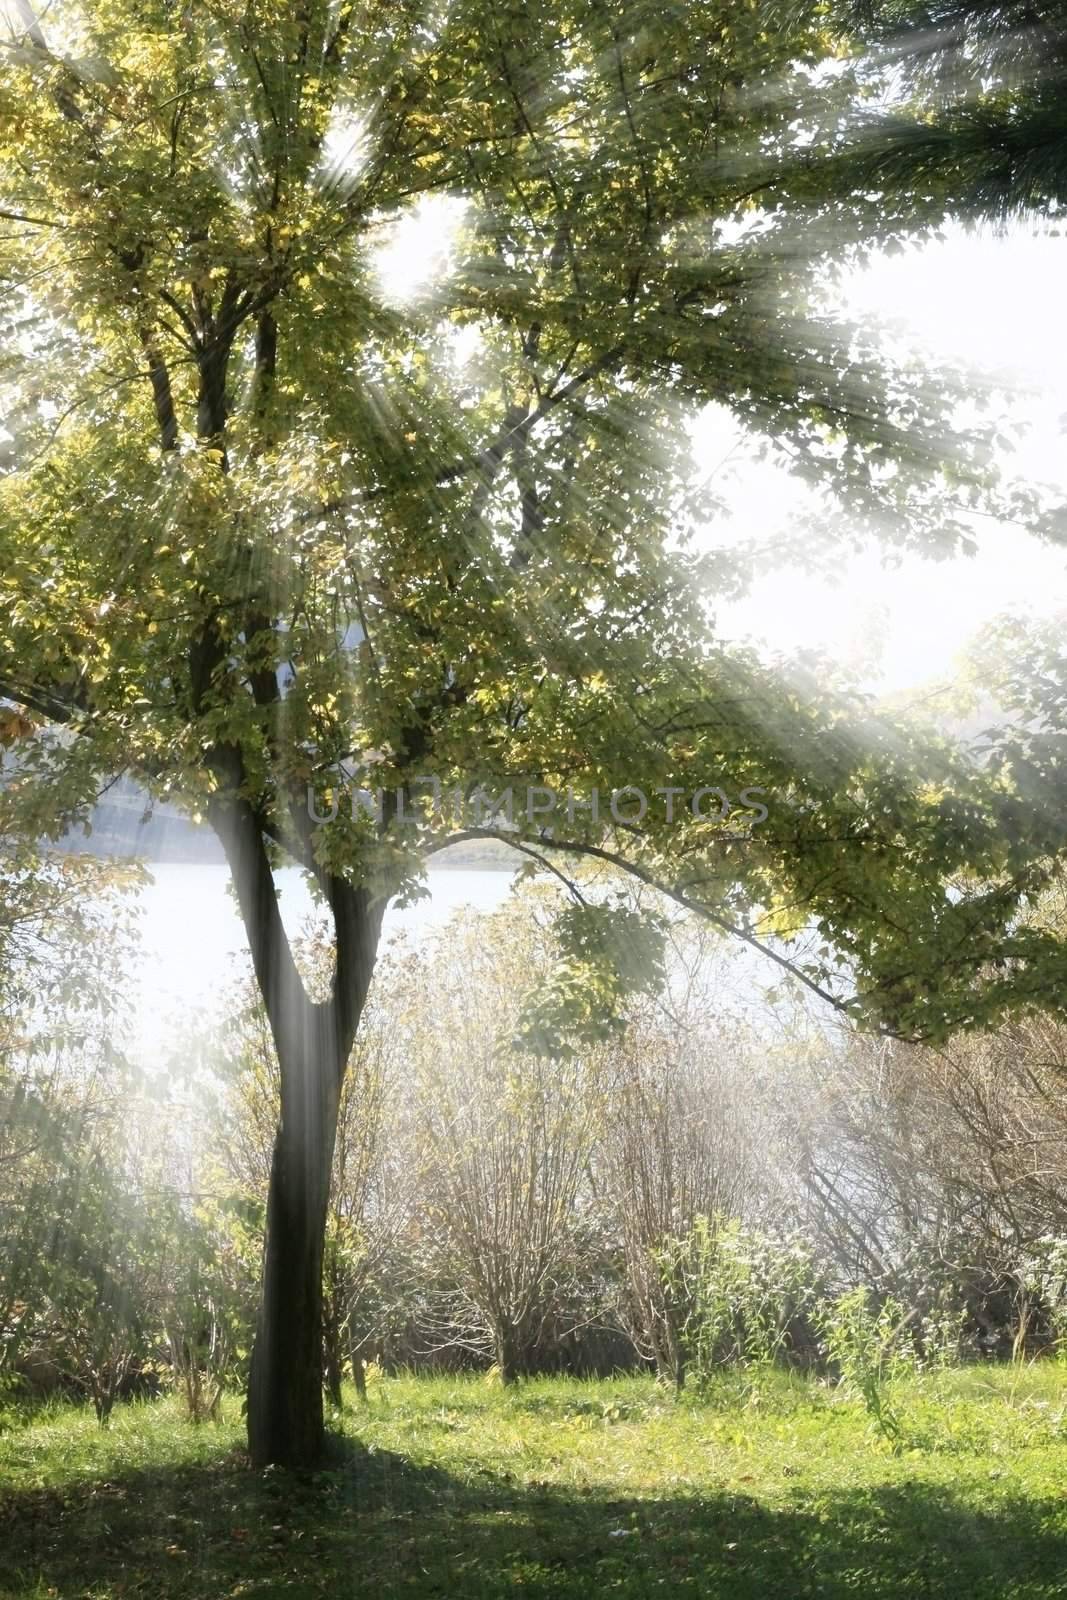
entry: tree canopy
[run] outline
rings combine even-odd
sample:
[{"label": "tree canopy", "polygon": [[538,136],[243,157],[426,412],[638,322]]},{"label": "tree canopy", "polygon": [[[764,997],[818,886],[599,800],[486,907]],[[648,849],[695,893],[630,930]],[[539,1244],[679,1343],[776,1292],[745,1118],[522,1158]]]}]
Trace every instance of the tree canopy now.
[{"label": "tree canopy", "polygon": [[[4,271],[12,312],[4,368],[18,464],[3,483],[4,688],[13,701],[85,734],[24,756],[49,773],[42,825],[89,807],[104,776],[125,769],[204,814],[238,797],[264,838],[319,873],[399,889],[443,838],[442,814],[384,835],[361,813],[309,830],[305,795],[372,750],[375,782],[416,795],[415,778],[499,794],[513,779],[607,797],[616,788],[764,788],[776,796],[767,824],[732,843],[679,807],[613,839],[681,892],[726,914],[737,879],[766,907],[787,888],[861,964],[880,961],[882,986],[908,978],[914,914],[967,931],[972,915],[943,898],[943,876],[974,855],[977,796],[943,796],[930,761],[848,702],[789,685],[713,643],[708,607],[737,590],[751,554],[701,550],[690,535],[714,509],[687,462],[686,414],[720,402],[783,448],[837,509],[838,539],[869,531],[945,549],[967,535],[966,511],[988,488],[982,442],[953,428],[954,390],[924,374],[893,370],[818,303],[835,252],[885,242],[942,214],[943,196],[860,188],[848,165],[857,96],[869,96],[870,69],[823,6],[584,4],[538,11],[476,3],[455,6],[58,6],[40,23],[23,6],[5,72]],[[426,302],[396,307],[375,271],[374,247],[398,218],[436,192],[456,203],[455,271]],[[915,884],[893,970],[882,916],[862,935],[863,903],[918,826],[927,840],[903,867]],[[605,844],[601,827],[579,812],[571,843]],[[987,871],[1003,864],[1004,846],[979,827]]]},{"label": "tree canopy", "polygon": [[893,127],[883,126],[874,141],[869,169],[880,181],[909,186],[935,183],[949,193],[956,211],[998,220],[1059,209],[1067,195],[1067,104],[1067,15],[1061,1],[947,0],[877,4],[859,0],[854,9],[882,67],[891,60],[911,97],[920,98],[928,113],[921,124],[903,119]]}]

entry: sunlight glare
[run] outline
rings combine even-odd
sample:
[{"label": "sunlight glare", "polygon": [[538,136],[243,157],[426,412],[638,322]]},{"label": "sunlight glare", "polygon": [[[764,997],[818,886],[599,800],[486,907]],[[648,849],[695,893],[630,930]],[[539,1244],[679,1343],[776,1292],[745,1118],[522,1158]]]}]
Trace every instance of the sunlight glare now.
[{"label": "sunlight glare", "polygon": [[352,112],[335,112],[322,143],[319,162],[320,177],[326,186],[344,195],[353,188],[358,181],[366,165],[369,153],[369,139],[367,119]]},{"label": "sunlight glare", "polygon": [[424,196],[393,223],[386,240],[374,253],[375,268],[386,299],[394,305],[407,304],[425,294],[449,274],[453,267],[456,235],[468,209],[468,201],[453,195],[431,194]]},{"label": "sunlight glare", "polygon": [[[834,579],[780,567],[757,579],[743,600],[723,608],[718,617],[726,638],[749,640],[766,655],[816,649],[861,674],[871,687],[889,693],[951,677],[955,659],[984,624],[1008,610],[1024,610],[1037,617],[1054,617],[1067,606],[1064,550],[1013,525],[992,523],[974,529],[978,553],[941,562],[910,555],[887,568],[877,548],[842,552]],[[880,258],[845,279],[840,310],[857,320],[884,319],[933,358],[961,361],[1018,385],[1009,399],[1007,421],[1026,427],[1020,442],[1001,461],[1006,474],[1067,489],[1062,437],[1067,406],[1067,328],[1060,288],[1067,270],[1067,241],[1057,231],[1020,227],[1010,230],[949,230],[944,240]],[[750,459],[739,429],[725,414],[707,413],[694,432],[694,451],[728,506],[725,524],[708,529],[709,540],[720,546],[755,537],[761,545],[781,541],[812,502],[810,494],[780,467]]]}]

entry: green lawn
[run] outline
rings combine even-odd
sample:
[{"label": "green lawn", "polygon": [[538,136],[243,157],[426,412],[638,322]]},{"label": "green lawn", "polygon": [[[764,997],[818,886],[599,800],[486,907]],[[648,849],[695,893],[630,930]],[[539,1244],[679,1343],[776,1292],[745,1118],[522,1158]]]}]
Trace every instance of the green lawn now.
[{"label": "green lawn", "polygon": [[714,1402],[677,1404],[649,1381],[536,1381],[508,1394],[481,1380],[380,1380],[365,1405],[346,1410],[331,1470],[301,1481],[276,1472],[254,1475],[243,1465],[238,1402],[221,1424],[192,1428],[169,1401],[121,1408],[105,1433],[85,1410],[56,1410],[0,1435],[0,1595],[7,1599],[135,1596],[208,1600],[229,1596],[531,1597],[692,1595],[745,1600],[807,1596],[942,1596],[970,1600],[1067,1595],[1067,1370],[1050,1366],[1021,1370],[976,1369],[919,1380],[894,1396],[905,1434],[897,1452],[880,1445],[864,1412],[821,1385],[777,1376],[723,1392]]}]

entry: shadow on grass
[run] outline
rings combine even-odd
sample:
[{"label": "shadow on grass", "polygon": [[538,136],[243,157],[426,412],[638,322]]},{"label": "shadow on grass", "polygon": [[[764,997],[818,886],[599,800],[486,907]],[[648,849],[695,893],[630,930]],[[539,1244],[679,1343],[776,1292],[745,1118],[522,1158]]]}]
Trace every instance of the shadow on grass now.
[{"label": "shadow on grass", "polygon": [[1062,1502],[1003,1500],[996,1512],[976,1510],[951,1493],[919,1483],[821,1494],[767,1505],[744,1493],[632,1499],[512,1483],[488,1472],[472,1483],[384,1452],[344,1446],[329,1471],[303,1481],[275,1471],[255,1476],[232,1455],[205,1466],[141,1472],[0,1498],[0,1594],[7,1600],[133,1600],[220,1600],[226,1596],[362,1596],[499,1600],[517,1593],[532,1600],[583,1600],[602,1591],[629,1598],[689,1594],[715,1600],[923,1596],[1026,1600],[1067,1595],[1067,1525]]}]

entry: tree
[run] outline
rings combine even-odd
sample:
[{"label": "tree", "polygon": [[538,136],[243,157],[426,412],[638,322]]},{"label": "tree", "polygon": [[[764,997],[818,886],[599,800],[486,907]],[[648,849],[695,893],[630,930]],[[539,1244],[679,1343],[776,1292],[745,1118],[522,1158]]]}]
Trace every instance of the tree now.
[{"label": "tree", "polygon": [[867,34],[879,43],[882,60],[893,59],[906,94],[921,99],[928,113],[921,125],[905,117],[867,129],[870,169],[880,182],[909,185],[933,179],[950,193],[954,209],[966,215],[996,219],[1055,212],[1067,196],[1067,11],[1059,0],[898,0],[855,0],[854,8]]},{"label": "tree", "polygon": [[140,869],[73,854],[46,856],[28,841],[0,836],[0,1377],[6,1376],[28,1346],[43,1336],[61,1294],[65,1263],[57,1196],[67,1197],[70,1227],[90,1211],[88,1196],[102,1143],[107,1144],[117,1119],[116,1102],[130,1086],[115,1033],[122,1020],[121,976],[130,959],[130,895],[141,879]]},{"label": "tree", "polygon": [[106,1077],[86,1048],[66,1059],[53,1057],[49,1071],[38,1056],[33,1073],[0,1062],[0,1112],[4,1113],[0,1148],[0,1378],[6,1378],[32,1355],[45,1360],[92,1399],[99,1422],[106,1424],[117,1398],[138,1364],[152,1353],[163,1272],[161,1230],[134,1182],[122,1134],[125,1082],[105,1058]]},{"label": "tree", "polygon": [[760,1129],[752,1104],[760,1085],[750,1030],[724,1014],[716,988],[724,974],[707,929],[678,922],[672,930],[668,980],[661,995],[631,1010],[625,1035],[609,1050],[606,1070],[611,1107],[600,1138],[596,1165],[606,1202],[614,1213],[623,1267],[623,1317],[638,1350],[680,1389],[685,1375],[684,1325],[692,1309],[677,1292],[676,1277],[663,1270],[663,1252],[671,1243],[690,1237],[699,1217],[745,1217],[765,1180],[753,1155]]},{"label": "tree", "polygon": [[[620,862],[756,944],[752,905],[818,926],[823,948],[802,969],[842,1005],[927,1033],[1011,1002],[1007,983],[978,1000],[973,973],[1006,950],[1031,851],[1004,846],[998,796],[950,756],[873,723],[864,704],[777,677],[713,641],[707,605],[743,582],[746,559],[694,554],[686,542],[709,508],[689,470],[684,422],[699,406],[721,402],[767,437],[862,530],[952,549],[988,486],[980,448],[951,434],[952,385],[882,369],[867,340],[819,310],[831,254],[941,217],[935,192],[874,198],[840,162],[857,75],[815,71],[845,47],[819,4],[587,0],[530,10],[501,0],[331,2],[222,0],[194,8],[116,0],[52,7],[44,18],[19,0],[0,93],[0,265],[12,323],[2,376],[18,446],[0,490],[0,691],[14,708],[69,731],[28,740],[2,802],[28,838],[87,818],[100,787],[121,771],[208,819],[225,847],[280,1065],[280,1102],[248,1414],[252,1461],[305,1465],[321,1453],[322,1251],[338,1102],[390,895],[415,893],[426,856],[484,821],[485,795],[521,787],[516,843],[544,852],[544,791],[573,792],[552,818],[552,848]],[[375,277],[373,245],[432,193],[462,203],[455,272],[435,300],[398,310]],[[307,994],[284,933],[272,875],[279,858],[306,868],[335,924],[335,977],[325,1000]],[[623,983],[631,924],[605,913],[624,939],[571,922],[570,997],[610,1002]],[[341,773],[386,793],[379,808],[348,796],[323,826],[308,813],[309,785],[328,816]],[[778,802],[761,831],[744,825],[744,793],[762,787]],[[994,882],[962,898],[945,881],[967,868]],[[710,788],[727,786],[735,817],[725,837]],[[465,803],[436,807],[425,776]],[[636,822],[633,790],[660,797]]]},{"label": "tree", "polygon": [[[549,982],[556,964],[546,930],[516,908],[506,908],[467,928],[455,924],[435,948],[415,959],[402,983],[412,1011],[436,1019],[440,1032],[410,1039],[423,1250],[443,1287],[442,1342],[456,1342],[458,1329],[469,1349],[490,1351],[505,1384],[531,1372],[548,1330],[579,1302],[573,1286],[590,1273],[586,1181],[603,1108],[597,1058],[572,1052],[549,1056],[514,1047],[525,988]],[[462,975],[477,970],[477,986]]]},{"label": "tree", "polygon": [[[332,1166],[325,1249],[323,1341],[326,1391],[339,1408],[344,1359],[348,1358],[357,1387],[364,1388],[364,1347],[380,1330],[380,1317],[387,1312],[391,1261],[411,1208],[411,1166],[398,1133],[396,1105],[406,1042],[390,983],[389,961],[380,966],[366,1003],[341,1092]],[[226,1083],[210,1157],[235,1205],[265,1210],[280,1097],[279,1069],[270,1027],[254,981],[235,997],[233,1020],[213,1058]],[[321,927],[312,925],[297,943],[294,951],[311,995],[329,994],[333,954]]]},{"label": "tree", "polygon": [[158,1206],[157,1246],[166,1261],[165,1283],[160,1296],[159,1312],[175,1384],[179,1387],[190,1420],[195,1423],[218,1418],[224,1390],[246,1371],[251,1328],[254,1322],[257,1259],[261,1242],[262,1207],[238,1194],[219,1198],[207,1195],[194,1207],[172,1195],[167,1206]]},{"label": "tree", "polygon": [[58,1054],[91,1038],[102,1050],[108,1033],[121,1019],[124,998],[121,978],[130,954],[137,891],[144,879],[138,863],[110,863],[82,854],[49,854],[27,839],[0,833],[0,1063],[33,1054]]},{"label": "tree", "polygon": [[798,1039],[782,1096],[782,1147],[799,1183],[794,1204],[835,1281],[904,1303],[921,1335],[924,1325],[953,1317],[976,1354],[1007,1354],[1036,1332],[1049,1307],[1035,1305],[1028,1277],[1048,1242],[1063,1237],[1067,1220],[1067,1177],[1062,1156],[1065,1112],[1062,1091],[1065,1040],[1062,1024],[1039,1015],[933,1050],[860,1037],[808,1043],[808,1060]]}]

